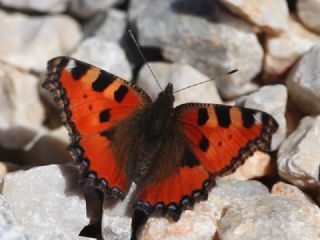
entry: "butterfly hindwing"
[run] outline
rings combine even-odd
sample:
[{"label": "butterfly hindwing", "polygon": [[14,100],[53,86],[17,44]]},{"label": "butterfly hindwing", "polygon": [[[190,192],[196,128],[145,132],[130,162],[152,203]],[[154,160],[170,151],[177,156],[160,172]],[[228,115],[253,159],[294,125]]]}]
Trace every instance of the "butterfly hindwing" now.
[{"label": "butterfly hindwing", "polygon": [[86,182],[99,187],[103,191],[111,194],[112,196],[121,197],[123,192],[127,190],[126,179],[125,166],[120,165],[110,149],[111,133],[110,129],[120,121],[126,118],[151,101],[145,92],[139,88],[116,76],[91,65],[68,57],[58,57],[48,61],[48,74],[43,86],[49,90],[54,94],[60,110],[63,122],[69,132],[72,142],[69,148],[80,164]]},{"label": "butterfly hindwing", "polygon": [[[162,165],[156,165],[157,172],[169,172],[162,169],[163,166],[169,165],[171,170],[170,174],[165,174],[159,179],[153,182],[148,182],[139,195],[135,207],[146,212],[149,215],[157,210],[164,212],[168,212],[177,220],[185,207],[192,204],[199,199],[206,199],[208,190],[214,183],[215,176],[221,176],[226,175],[232,172],[248,158],[255,150],[267,150],[270,148],[271,136],[277,129],[277,123],[271,116],[263,112],[251,109],[223,105],[203,104],[190,103],[178,106],[175,110],[175,117],[176,125],[182,135],[181,139],[183,139],[182,145],[183,153],[177,158],[171,156],[177,156],[177,152],[169,152],[166,148],[161,151],[168,155],[161,160]],[[176,145],[178,141],[171,138],[167,138],[168,145]],[[176,161],[179,164],[171,164]]]}]

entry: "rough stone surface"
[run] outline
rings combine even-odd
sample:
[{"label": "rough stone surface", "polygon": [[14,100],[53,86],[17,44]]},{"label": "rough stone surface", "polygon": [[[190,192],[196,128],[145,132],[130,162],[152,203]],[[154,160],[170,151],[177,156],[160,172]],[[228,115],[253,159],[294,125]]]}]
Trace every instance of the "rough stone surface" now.
[{"label": "rough stone surface", "polygon": [[303,192],[297,187],[293,185],[288,184],[283,182],[277,182],[277,183],[273,185],[271,192],[272,195],[274,195],[288,198],[292,199],[297,200],[307,201],[314,204],[314,203],[308,195]]},{"label": "rough stone surface", "polygon": [[43,1],[31,0],[0,0],[0,3],[7,7],[14,8],[22,10],[28,10],[41,12],[56,13],[65,11],[69,2],[69,0],[47,0]]},{"label": "rough stone surface", "polygon": [[49,166],[33,168],[29,170],[7,174],[4,180],[2,193],[7,198],[11,205],[18,222],[26,228],[32,239],[76,239],[82,228],[89,223],[86,213],[86,205],[82,193],[79,188],[78,179],[78,171],[74,166],[54,165]]},{"label": "rough stone surface", "polygon": [[0,123],[0,145],[6,148],[21,148],[27,144],[36,134],[44,119],[44,109],[40,101],[39,95],[37,91],[38,79],[32,75],[16,69],[0,62],[0,116],[1,114]]},{"label": "rough stone surface", "polygon": [[249,157],[242,166],[241,166],[233,173],[224,177],[222,177],[222,179],[227,180],[246,180],[260,177],[268,175],[270,172],[270,158],[269,154],[260,151],[256,151],[253,156]]},{"label": "rough stone surface", "polygon": [[130,81],[132,77],[132,72],[124,51],[117,43],[105,41],[96,37],[92,37],[87,39],[80,44],[76,50],[71,56],[75,58],[84,61],[101,68],[107,71],[125,79],[125,80]]},{"label": "rough stone surface", "polygon": [[301,120],[300,124],[296,130],[284,141],[279,150],[277,164],[278,162],[278,171],[281,177],[297,186],[308,188],[320,188],[320,182],[319,176],[320,172],[320,147],[320,116],[316,117],[306,117]]},{"label": "rough stone surface", "polygon": [[60,164],[67,163],[72,161],[71,155],[69,153],[66,149],[69,144],[69,138],[68,133],[65,127],[61,126],[60,128],[50,131],[46,129],[42,131],[26,146],[22,161],[22,164],[27,165],[39,166],[43,165],[56,164]]},{"label": "rough stone surface", "polygon": [[282,32],[288,28],[288,22],[289,11],[286,0],[263,1],[251,0],[219,0],[234,13],[247,19],[259,27],[263,29],[263,30],[272,34]]},{"label": "rough stone surface", "polygon": [[[210,79],[210,77],[203,74],[198,71],[192,67],[188,65],[182,64],[172,64],[161,62],[151,62],[149,64],[159,82],[160,86],[164,89],[168,83],[172,83],[175,91],[191,85],[197,83]],[[179,105],[183,103],[192,102],[217,103],[223,103],[219,95],[215,86],[215,82],[213,81],[192,87],[177,93],[175,93],[175,100],[174,105]],[[146,91],[153,100],[155,100],[161,90],[160,89],[147,66],[146,65],[141,68],[138,77],[137,84]]]},{"label": "rough stone surface", "polygon": [[212,240],[217,229],[219,220],[223,214],[224,209],[230,205],[239,203],[247,199],[254,199],[260,196],[268,195],[268,189],[260,183],[256,181],[218,181],[217,185],[210,193],[207,201],[203,201],[196,204],[193,210],[187,210],[183,212],[179,221],[175,222],[169,221],[165,218],[154,218],[156,217],[149,218],[140,235],[140,239],[146,240],[157,239],[167,239],[174,240],[183,239]]},{"label": "rough stone surface", "polygon": [[218,233],[218,237],[222,240],[238,239],[257,240],[255,239],[264,240],[289,239],[294,240],[314,240],[319,239],[320,231],[320,210],[317,206],[304,201],[295,200],[273,196],[264,196],[259,198],[248,201],[245,201],[240,204],[231,206],[219,222]]},{"label": "rough stone surface", "polygon": [[292,70],[286,80],[286,84],[288,89],[289,96],[298,108],[303,112],[309,114],[320,114],[320,71],[319,67],[320,61],[320,45],[316,45],[309,50],[302,58]]},{"label": "rough stone surface", "polygon": [[273,135],[272,140],[271,149],[274,150],[278,148],[281,143],[285,138],[286,134],[286,124],[285,113],[287,101],[287,94],[288,96],[287,90],[285,86],[278,84],[280,85],[265,86],[261,88],[256,92],[249,95],[246,100],[244,106],[248,108],[251,108],[263,111],[272,115],[279,124],[279,128],[277,132]]},{"label": "rough stone surface", "polygon": [[10,205],[4,197],[0,194],[0,239],[5,240],[25,240],[29,239],[24,228],[18,225],[18,224],[10,206]]},{"label": "rough stone surface", "polygon": [[318,0],[305,0],[301,1],[297,1],[297,12],[300,19],[306,26],[315,31],[320,33],[320,21],[319,17],[320,7],[320,1]]},{"label": "rough stone surface", "polygon": [[266,54],[264,62],[264,69],[263,78],[265,83],[270,83],[274,82],[278,80],[283,80],[283,76],[294,63],[306,52],[313,46],[320,43],[320,37],[313,33],[307,30],[302,24],[297,21],[295,17],[291,16],[288,21],[289,25],[289,29],[283,33],[276,36],[267,36],[265,43],[266,50]]},{"label": "rough stone surface", "polygon": [[[190,1],[173,1],[175,0],[166,1],[156,0],[151,4],[142,5],[140,1],[135,0],[131,2],[129,14],[131,21],[135,23],[140,44],[146,47],[156,47],[161,49],[164,57],[174,62],[185,63],[194,67],[209,76],[223,72],[227,72],[236,67],[242,70],[235,74],[228,79],[217,79],[217,85],[223,97],[229,98],[250,92],[258,87],[250,82],[261,70],[263,51],[255,34],[226,24],[213,22],[200,17],[201,11],[214,12],[211,5],[208,5],[207,1],[197,1],[197,5],[190,3]],[[200,13],[191,12],[199,10]],[[250,48],[245,48],[242,46],[250,46]],[[206,6],[203,2],[207,2]]]},{"label": "rough stone surface", "polygon": [[79,25],[70,17],[61,15],[59,16],[52,16],[30,17],[18,13],[10,14],[0,11],[0,60],[26,70],[45,71],[47,62],[50,58],[69,53],[79,42],[82,36]]},{"label": "rough stone surface", "polygon": [[106,10],[117,2],[117,0],[69,0],[71,1],[70,5],[70,9],[71,13],[78,17],[83,18],[87,18],[92,16],[98,13],[99,12],[106,11]]},{"label": "rough stone surface", "polygon": [[105,19],[101,25],[97,30],[95,34],[95,36],[107,41],[117,42],[120,43],[120,42],[123,37],[124,36],[127,24],[127,19],[126,14],[122,11],[114,9],[110,9],[107,13]]}]

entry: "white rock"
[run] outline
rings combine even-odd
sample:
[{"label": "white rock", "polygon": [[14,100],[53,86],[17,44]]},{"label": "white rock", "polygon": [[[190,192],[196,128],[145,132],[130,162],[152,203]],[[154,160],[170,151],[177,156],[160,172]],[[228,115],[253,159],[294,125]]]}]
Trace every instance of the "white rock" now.
[{"label": "white rock", "polygon": [[86,204],[82,193],[79,188],[78,180],[79,176],[78,171],[75,167],[62,165],[48,165],[50,166],[39,167],[24,171],[7,174],[4,180],[3,189],[2,193],[8,200],[12,206],[13,210],[18,222],[26,228],[31,236],[31,239],[76,239],[81,231],[89,222],[86,213]]},{"label": "white rock", "polygon": [[69,144],[69,138],[68,133],[65,127],[62,126],[54,130],[43,129],[25,148],[22,160],[22,165],[31,165],[36,166],[54,164],[60,164],[67,163],[72,161],[71,155],[69,153],[66,149]]},{"label": "white rock", "polygon": [[319,18],[320,6],[320,1],[318,0],[304,0],[300,1],[297,1],[297,12],[300,19],[305,25],[311,29],[320,33],[320,22]]},{"label": "white rock", "polygon": [[232,182],[224,181],[219,181],[217,185],[210,193],[207,201],[203,201],[195,204],[194,210],[187,210],[183,212],[179,221],[175,222],[169,221],[165,218],[159,218],[153,217],[149,218],[146,224],[141,231],[139,239],[147,240],[152,239],[161,239],[174,240],[183,239],[210,240],[214,238],[218,226],[218,222],[226,208],[233,204],[237,204],[245,199],[253,199],[268,194],[268,189],[260,183],[256,181],[230,181]]},{"label": "white rock", "polygon": [[25,240],[29,239],[24,228],[18,225],[18,224],[10,206],[10,205],[4,197],[0,194],[0,239],[3,240]]},{"label": "white rock", "polygon": [[127,19],[126,14],[122,11],[114,9],[110,9],[107,13],[106,17],[102,24],[101,24],[94,35],[104,40],[109,41],[116,42],[120,43],[125,33],[126,28],[127,24]]},{"label": "white rock", "polygon": [[320,172],[320,147],[320,116],[315,117],[306,117],[301,120],[300,124],[296,130],[284,141],[279,150],[277,162],[280,176],[297,186],[308,188],[320,188],[320,181],[319,176]]},{"label": "white rock", "polygon": [[270,33],[278,33],[283,31],[288,28],[287,20],[288,20],[289,11],[286,0],[261,1],[253,0],[219,0],[234,13],[247,19],[259,27],[266,31]]},{"label": "white rock", "polygon": [[272,115],[279,124],[279,128],[277,132],[272,136],[272,142],[271,149],[274,150],[278,148],[281,143],[285,138],[286,134],[286,124],[285,113],[287,102],[287,90],[285,86],[280,84],[276,85],[268,86],[261,87],[258,91],[253,93],[248,96],[245,102],[244,106],[246,107],[255,109],[263,111]]},{"label": "white rock", "polygon": [[7,7],[20,9],[23,10],[30,10],[42,12],[56,13],[65,11],[70,0],[47,0],[43,1],[31,0],[0,0],[0,3]]},{"label": "white rock", "polygon": [[125,80],[130,81],[132,77],[132,72],[124,51],[117,43],[105,41],[96,37],[92,37],[87,39],[80,44],[76,50],[72,55],[72,57],[76,58],[94,65],[125,79]]},{"label": "white rock", "polygon": [[272,83],[278,80],[282,80],[283,76],[294,63],[306,52],[313,46],[320,43],[320,37],[313,33],[307,30],[302,24],[297,21],[295,17],[291,16],[288,21],[289,25],[288,30],[276,36],[272,36],[270,35],[266,36],[265,46],[266,48],[266,54],[264,62],[264,71],[263,76],[264,82],[268,83]]},{"label": "white rock", "polygon": [[45,71],[48,59],[61,55],[68,54],[79,42],[82,36],[79,25],[70,17],[61,15],[57,16],[27,17],[29,16],[16,13],[17,14],[8,14],[0,10],[0,60],[26,70]]},{"label": "white rock", "polygon": [[249,201],[245,201],[241,204],[231,206],[219,222],[218,235],[220,240],[246,239],[247,240],[274,240],[279,239],[302,240],[314,240],[319,239],[320,231],[320,210],[317,206],[307,202],[272,196],[265,196]]},{"label": "white rock", "polygon": [[97,13],[102,11],[106,11],[106,10],[117,2],[117,0],[69,0],[71,1],[70,5],[70,9],[71,13],[81,18],[87,18],[92,16]]},{"label": "white rock", "polygon": [[243,165],[238,168],[235,172],[229,175],[222,177],[223,180],[246,180],[260,177],[268,175],[270,172],[271,159],[269,154],[260,151],[256,151],[252,156],[247,159]]},{"label": "white rock", "polygon": [[[203,74],[198,71],[189,65],[176,63],[171,64],[162,62],[150,62],[149,64],[152,70],[157,78],[162,89],[164,89],[168,83],[172,83],[175,91],[191,85],[197,83],[210,79],[210,77]],[[175,98],[174,106],[179,105],[183,103],[192,102],[217,103],[223,103],[216,89],[214,81],[206,83],[192,87],[182,91],[174,94]],[[141,69],[138,75],[137,84],[148,93],[148,94],[154,101],[158,96],[159,92],[161,91],[150,71],[145,64]]]},{"label": "white rock", "polygon": [[303,192],[297,187],[293,185],[288,184],[283,182],[277,182],[277,183],[273,185],[271,192],[272,195],[274,195],[288,198],[292,199],[297,200],[307,201],[314,204],[313,200],[306,194]]},{"label": "white rock", "polygon": [[[237,67],[240,71],[232,76],[228,79],[217,79],[216,84],[224,98],[230,98],[244,94],[257,89],[257,85],[250,82],[261,70],[263,55],[263,51],[257,37],[254,33],[229,25],[205,20],[205,16],[202,18],[192,13],[192,9],[187,9],[189,4],[180,3],[182,9],[179,9],[179,2],[173,0],[167,1],[156,0],[151,4],[145,4],[143,9],[139,0],[131,1],[131,5],[129,15],[133,22],[136,26],[140,44],[146,47],[156,47],[161,49],[164,57],[174,62],[189,64],[209,76],[223,72],[223,74]],[[214,9],[210,9],[209,5],[205,12],[214,12]],[[190,4],[190,5],[201,9],[200,5]],[[180,13],[191,11],[191,14],[182,14]],[[242,46],[250,46],[250,48],[245,48]]]},{"label": "white rock", "polygon": [[309,114],[320,114],[320,71],[319,67],[320,61],[320,44],[311,48],[300,60],[297,64],[291,71],[286,80],[286,84],[288,89],[289,97],[302,112]]},{"label": "white rock", "polygon": [[37,90],[38,84],[38,80],[34,75],[21,71],[0,62],[0,116],[1,114],[0,123],[0,145],[6,148],[21,148],[27,144],[34,137],[41,126],[44,119],[44,109],[41,103]]}]

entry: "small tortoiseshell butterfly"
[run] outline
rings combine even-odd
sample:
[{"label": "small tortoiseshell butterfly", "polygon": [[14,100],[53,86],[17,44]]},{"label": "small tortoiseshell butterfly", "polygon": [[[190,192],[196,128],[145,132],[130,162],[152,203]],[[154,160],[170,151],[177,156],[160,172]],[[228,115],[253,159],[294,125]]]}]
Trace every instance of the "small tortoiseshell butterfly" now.
[{"label": "small tortoiseshell butterfly", "polygon": [[114,75],[91,65],[68,57],[58,57],[48,61],[48,76],[43,86],[53,93],[61,111],[62,120],[68,130],[72,142],[69,148],[79,165],[84,182],[98,188],[107,195],[117,199],[123,199],[133,181],[137,186],[137,193],[133,209],[142,210],[148,216],[158,210],[163,214],[168,213],[177,221],[183,209],[194,204],[195,201],[207,198],[209,188],[213,185],[216,176],[223,176],[232,172],[257,150],[266,150],[270,149],[271,136],[278,129],[278,124],[271,116],[264,112],[246,108],[215,104],[195,103],[182,104],[174,108],[173,86],[170,82],[153,103],[150,97],[141,88]]}]

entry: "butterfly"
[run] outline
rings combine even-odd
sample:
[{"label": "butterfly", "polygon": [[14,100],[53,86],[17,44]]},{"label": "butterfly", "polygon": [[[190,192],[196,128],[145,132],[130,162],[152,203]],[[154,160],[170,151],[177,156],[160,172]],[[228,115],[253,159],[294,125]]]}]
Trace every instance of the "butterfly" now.
[{"label": "butterfly", "polygon": [[240,107],[216,104],[196,103],[188,103],[173,107],[174,97],[172,84],[168,83],[164,90],[160,92],[156,100],[152,101],[146,92],[137,86],[113,74],[81,61],[67,57],[58,57],[48,61],[48,75],[42,86],[53,93],[60,110],[62,120],[68,131],[72,142],[68,148],[79,167],[83,182],[99,189],[108,196],[117,199],[123,199],[134,181],[137,187],[133,208],[143,212],[148,216],[156,212],[170,215],[174,220],[178,220],[183,210],[193,205],[197,201],[207,199],[209,189],[214,185],[216,176],[224,176],[233,172],[250,156],[257,150],[268,151],[273,133],[277,130],[278,124],[271,115],[261,111]]}]

